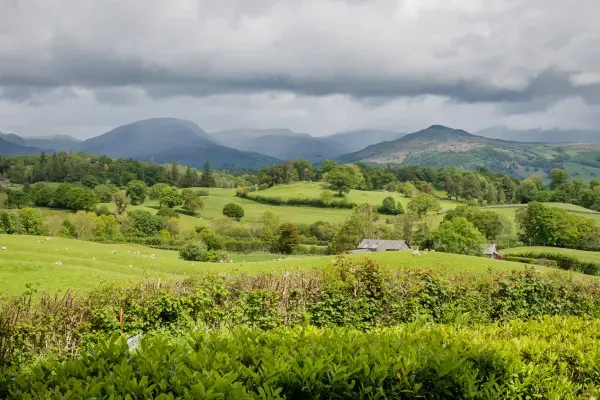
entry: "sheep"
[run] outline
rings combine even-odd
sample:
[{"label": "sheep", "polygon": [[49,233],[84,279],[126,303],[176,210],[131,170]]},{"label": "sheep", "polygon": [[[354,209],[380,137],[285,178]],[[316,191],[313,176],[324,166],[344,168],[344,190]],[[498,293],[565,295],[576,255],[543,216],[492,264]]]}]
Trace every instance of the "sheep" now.
[{"label": "sheep", "polygon": [[151,254],[150,257],[152,259],[156,258],[155,257],[155,254]]},{"label": "sheep", "polygon": [[8,249],[4,246],[2,246],[1,249],[3,251],[7,250]]},{"label": "sheep", "polygon": [[130,265],[128,266],[131,268],[134,266]]},{"label": "sheep", "polygon": [[62,265],[62,263],[59,259],[59,261],[57,261],[53,264],[56,265]]},{"label": "sheep", "polygon": [[95,259],[97,258],[93,257],[93,261],[97,260]]},{"label": "sheep", "polygon": [[415,250],[412,254],[414,256],[420,256],[420,254],[419,250]]},{"label": "sheep", "polygon": [[51,237],[46,237],[47,242],[48,241],[51,240]]},{"label": "sheep", "polygon": [[112,254],[116,254],[117,252],[117,250],[113,250],[112,253]]}]

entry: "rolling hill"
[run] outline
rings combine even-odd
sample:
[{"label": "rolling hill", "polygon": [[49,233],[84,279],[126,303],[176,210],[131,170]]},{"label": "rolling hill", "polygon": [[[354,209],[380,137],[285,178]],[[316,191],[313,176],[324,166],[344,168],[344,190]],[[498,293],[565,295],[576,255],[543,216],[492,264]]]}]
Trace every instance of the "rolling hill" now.
[{"label": "rolling hill", "polygon": [[534,129],[530,130],[516,130],[510,129],[505,126],[498,126],[485,129],[475,132],[476,135],[495,139],[522,142],[559,143],[600,143],[600,131],[568,130],[553,129],[549,130]]},{"label": "rolling hill", "polygon": [[31,147],[15,143],[7,139],[0,135],[0,155],[35,155],[39,154],[44,150],[36,147]]},{"label": "rolling hill", "polygon": [[133,158],[143,161],[155,161],[161,163],[176,161],[183,164],[201,168],[206,160],[210,161],[214,168],[250,168],[254,169],[280,162],[281,160],[261,154],[246,152],[224,146],[213,141],[209,135],[193,122],[172,118],[155,118],[135,122],[118,127],[102,135],[86,140],[76,149],[87,153],[101,154],[117,158]]},{"label": "rolling hill", "polygon": [[349,153],[358,151],[372,145],[388,141],[392,141],[407,135],[403,133],[389,131],[366,129],[367,130],[360,130],[344,132],[322,137],[322,140],[331,144],[340,149],[342,153]]},{"label": "rolling hill", "polygon": [[12,133],[4,133],[0,132],[0,138],[15,144],[26,147],[35,147],[40,149],[44,149],[56,151],[71,151],[77,148],[77,147],[82,141],[67,135],[44,136],[36,137],[22,137]]},{"label": "rolling hill", "polygon": [[374,164],[392,164],[405,166],[414,165],[423,165],[435,167],[451,166],[472,170],[482,167],[492,171],[523,177],[537,175],[546,179],[552,168],[564,168],[574,177],[590,179],[600,174],[600,144],[591,144],[563,143],[559,144],[537,143],[525,143],[487,138],[471,134],[463,130],[454,129],[438,125],[434,125],[428,128],[405,136],[393,141],[376,144],[359,151],[338,157],[338,161],[347,163],[361,161]]}]

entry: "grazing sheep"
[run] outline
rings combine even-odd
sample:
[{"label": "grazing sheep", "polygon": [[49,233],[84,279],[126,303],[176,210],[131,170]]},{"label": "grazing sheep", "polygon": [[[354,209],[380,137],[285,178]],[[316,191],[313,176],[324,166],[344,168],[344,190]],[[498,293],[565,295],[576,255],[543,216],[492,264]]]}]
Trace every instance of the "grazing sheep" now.
[{"label": "grazing sheep", "polygon": [[231,263],[233,263],[233,260],[228,261]]},{"label": "grazing sheep", "polygon": [[113,250],[112,253],[112,254],[116,254],[117,252],[117,250]]},{"label": "grazing sheep", "polygon": [[97,258],[93,257],[93,261],[97,260],[95,259]]},{"label": "grazing sheep", "polygon": [[150,257],[152,259],[156,258],[155,257],[155,254],[151,254]]},{"label": "grazing sheep", "polygon": [[414,256],[420,256],[420,254],[419,250],[415,250],[412,254]]},{"label": "grazing sheep", "polygon": [[130,265],[128,266],[131,268],[134,266]]},{"label": "grazing sheep", "polygon": [[56,262],[55,261],[54,265],[62,265],[62,262],[60,260]]},{"label": "grazing sheep", "polygon": [[47,237],[46,239],[47,241],[51,240],[51,237]]},{"label": "grazing sheep", "polygon": [[1,250],[5,251],[3,250],[7,250],[8,249],[4,246],[2,246],[1,249]]}]

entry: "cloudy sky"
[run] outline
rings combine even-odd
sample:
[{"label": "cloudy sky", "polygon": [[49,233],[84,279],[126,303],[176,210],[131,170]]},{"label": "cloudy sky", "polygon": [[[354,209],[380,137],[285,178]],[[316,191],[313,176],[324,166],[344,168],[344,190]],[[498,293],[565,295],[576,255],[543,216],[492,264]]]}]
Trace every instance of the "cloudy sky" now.
[{"label": "cloudy sky", "polygon": [[540,128],[600,129],[600,5],[598,0],[121,0],[0,0],[0,129],[25,135],[66,134],[81,137],[93,136],[123,124],[146,118],[168,116],[190,119],[208,131],[245,127],[264,128],[284,127],[319,135],[361,128],[377,128],[409,132],[437,123],[473,131],[500,124],[519,129]]}]

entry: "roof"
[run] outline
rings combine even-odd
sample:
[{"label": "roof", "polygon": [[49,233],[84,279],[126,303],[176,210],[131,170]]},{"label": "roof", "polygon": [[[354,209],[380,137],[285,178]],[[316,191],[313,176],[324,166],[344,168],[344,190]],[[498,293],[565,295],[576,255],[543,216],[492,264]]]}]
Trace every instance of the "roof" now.
[{"label": "roof", "polygon": [[486,255],[497,255],[500,253],[497,251],[496,244],[486,244],[482,247],[484,247],[483,254]]},{"label": "roof", "polygon": [[401,240],[389,240],[367,239],[363,239],[358,246],[358,249],[367,249],[371,251],[394,251],[411,250],[410,246],[407,241]]},{"label": "roof", "polygon": [[367,253],[372,252],[368,249],[353,249],[355,250],[351,250],[347,251],[348,254],[352,254]]}]

